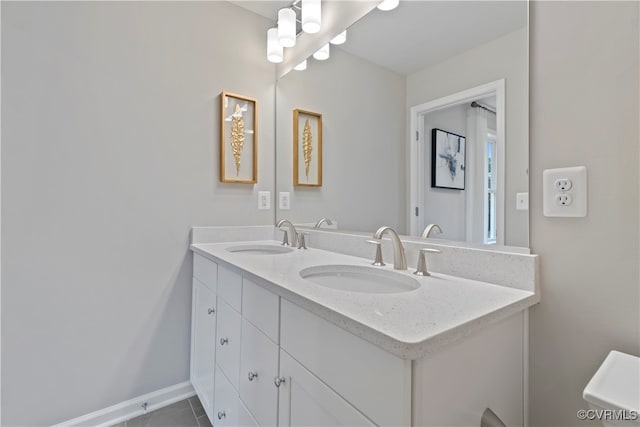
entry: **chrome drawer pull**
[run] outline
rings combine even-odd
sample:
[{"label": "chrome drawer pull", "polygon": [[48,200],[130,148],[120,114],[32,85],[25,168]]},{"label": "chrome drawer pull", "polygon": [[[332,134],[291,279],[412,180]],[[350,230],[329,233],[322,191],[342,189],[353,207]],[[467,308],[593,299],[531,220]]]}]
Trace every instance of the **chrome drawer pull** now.
[{"label": "chrome drawer pull", "polygon": [[282,383],[285,383],[285,378],[283,377],[275,377],[274,380],[274,385],[279,388]]},{"label": "chrome drawer pull", "polygon": [[228,338],[221,338],[220,341],[220,345],[222,346],[228,343]]},{"label": "chrome drawer pull", "polygon": [[217,414],[218,419],[221,420],[226,417],[226,415],[225,411],[219,411]]},{"label": "chrome drawer pull", "polygon": [[209,308],[208,310],[208,314],[210,315],[215,313],[215,309],[213,308]]},{"label": "chrome drawer pull", "polygon": [[249,381],[254,381],[252,380],[255,380],[253,379],[258,377],[258,373],[256,372],[250,372],[249,371],[248,376]]}]

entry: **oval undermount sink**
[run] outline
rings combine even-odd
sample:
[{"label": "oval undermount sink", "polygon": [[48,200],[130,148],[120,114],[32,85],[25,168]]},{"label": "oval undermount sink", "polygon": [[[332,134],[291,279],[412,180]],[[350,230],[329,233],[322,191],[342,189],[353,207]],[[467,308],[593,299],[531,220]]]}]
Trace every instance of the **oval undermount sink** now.
[{"label": "oval undermount sink", "polygon": [[363,293],[401,293],[415,290],[420,287],[420,283],[412,277],[386,270],[382,270],[371,267],[348,265],[326,265],[306,268],[300,271],[300,276],[305,279],[321,286],[338,290]]},{"label": "oval undermount sink", "polygon": [[272,245],[248,244],[246,245],[242,245],[232,246],[225,249],[229,252],[256,255],[274,255],[287,253],[293,250],[289,247]]}]

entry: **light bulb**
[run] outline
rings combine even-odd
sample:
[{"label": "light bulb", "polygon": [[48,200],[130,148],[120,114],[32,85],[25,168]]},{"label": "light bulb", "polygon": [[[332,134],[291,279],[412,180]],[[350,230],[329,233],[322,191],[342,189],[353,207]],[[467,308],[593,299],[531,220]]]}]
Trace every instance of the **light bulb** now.
[{"label": "light bulb", "polygon": [[302,0],[302,28],[305,33],[316,33],[320,31],[321,25],[321,0]]},{"label": "light bulb", "polygon": [[283,47],[279,45],[278,40],[278,28],[270,28],[267,33],[267,58],[269,62],[276,63],[281,63],[283,60]]},{"label": "light bulb", "polygon": [[278,43],[284,47],[291,47],[295,46],[296,40],[296,14],[294,10],[289,8],[284,8],[279,10],[278,15]]},{"label": "light bulb", "polygon": [[389,11],[395,9],[399,4],[399,0],[384,0],[376,7],[380,10],[385,11]]},{"label": "light bulb", "polygon": [[328,43],[322,47],[317,51],[313,54],[313,57],[318,60],[325,60],[329,58],[330,54],[330,44]]},{"label": "light bulb", "polygon": [[306,59],[302,62],[293,68],[295,69],[293,70],[300,71],[306,70],[307,66],[307,61]]},{"label": "light bulb", "polygon": [[336,45],[340,45],[346,42],[347,32],[346,30],[336,36],[332,39],[331,39],[330,43]]}]

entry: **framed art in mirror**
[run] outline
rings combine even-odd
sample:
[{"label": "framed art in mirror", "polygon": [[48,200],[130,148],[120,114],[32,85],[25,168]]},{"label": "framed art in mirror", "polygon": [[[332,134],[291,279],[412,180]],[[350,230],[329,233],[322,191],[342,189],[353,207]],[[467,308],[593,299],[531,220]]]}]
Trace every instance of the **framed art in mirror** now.
[{"label": "framed art in mirror", "polygon": [[432,131],[432,179],[431,186],[435,188],[441,188],[461,190],[465,190],[465,151],[466,137],[435,128]]},{"label": "framed art in mirror", "polygon": [[293,170],[294,186],[300,186],[318,187],[322,186],[322,115],[317,113],[298,109],[293,110],[293,142],[294,146],[293,161]]},{"label": "framed art in mirror", "polygon": [[220,182],[253,184],[257,182],[257,100],[248,97],[226,92],[222,92],[220,96],[221,100],[220,117]]}]

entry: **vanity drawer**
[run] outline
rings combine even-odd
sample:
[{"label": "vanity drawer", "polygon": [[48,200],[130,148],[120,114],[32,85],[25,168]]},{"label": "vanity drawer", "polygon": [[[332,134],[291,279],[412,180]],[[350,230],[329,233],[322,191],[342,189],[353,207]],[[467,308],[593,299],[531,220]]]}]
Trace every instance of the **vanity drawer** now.
[{"label": "vanity drawer", "polygon": [[218,299],[216,346],[216,363],[226,375],[229,380],[235,389],[238,390],[239,386],[240,358],[241,332],[241,315],[223,301]]},{"label": "vanity drawer", "polygon": [[216,366],[215,381],[215,404],[213,414],[213,423],[217,426],[238,426],[238,412],[239,400],[236,391],[233,387],[220,368]]},{"label": "vanity drawer", "polygon": [[234,309],[238,312],[241,312],[242,286],[242,276],[239,274],[223,266],[218,266],[218,296],[223,299]]},{"label": "vanity drawer", "polygon": [[239,396],[261,426],[275,426],[277,419],[277,410],[278,400],[277,389],[274,384],[274,380],[278,375],[278,357],[279,347],[260,331],[245,319],[242,319],[242,331],[240,381]]},{"label": "vanity drawer", "polygon": [[242,297],[242,316],[248,320],[270,338],[275,343],[279,343],[279,297],[267,290],[246,278],[243,278]]},{"label": "vanity drawer", "polygon": [[411,417],[411,361],[401,359],[317,316],[283,299],[281,305],[281,347],[315,375],[378,425],[384,426],[401,425],[410,425]]},{"label": "vanity drawer", "polygon": [[194,252],[193,259],[193,276],[197,278],[204,285],[213,292],[217,292],[217,277],[218,267],[216,263]]}]

